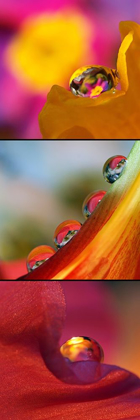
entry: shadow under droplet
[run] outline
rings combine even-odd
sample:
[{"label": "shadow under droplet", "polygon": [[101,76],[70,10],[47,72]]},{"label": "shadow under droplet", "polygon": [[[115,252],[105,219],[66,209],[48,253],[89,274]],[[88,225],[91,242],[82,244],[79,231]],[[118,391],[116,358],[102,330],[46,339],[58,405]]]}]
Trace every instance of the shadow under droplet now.
[{"label": "shadow under droplet", "polygon": [[67,130],[66,130],[60,134],[57,138],[58,139],[71,139],[69,140],[76,139],[85,139],[83,140],[90,139],[94,139],[94,138],[90,132],[91,131],[89,131],[83,127],[77,126],[75,126],[71,128]]}]

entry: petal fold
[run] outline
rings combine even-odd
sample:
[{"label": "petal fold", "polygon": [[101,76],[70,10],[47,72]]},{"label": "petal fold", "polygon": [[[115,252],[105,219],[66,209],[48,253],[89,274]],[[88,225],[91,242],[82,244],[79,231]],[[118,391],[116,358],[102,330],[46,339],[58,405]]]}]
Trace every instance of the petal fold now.
[{"label": "petal fold", "polygon": [[[92,419],[93,411],[95,418],[108,420],[109,416],[113,420],[132,419],[140,414],[140,381],[138,377],[129,372],[114,366],[84,363],[69,364],[64,360],[64,369],[61,373],[57,362],[62,360],[58,359],[58,343],[61,333],[65,316],[65,301],[63,292],[59,282],[18,282],[1,282],[0,293],[0,337],[1,393],[2,403],[0,409],[2,408],[1,419],[24,420],[29,418],[33,420],[55,418],[59,419],[76,418],[84,420],[87,416]],[[70,384],[70,377],[75,378],[78,384]],[[81,385],[90,379],[92,383],[88,385]],[[91,378],[94,372],[96,378]],[[98,380],[101,372],[102,379]]]}]

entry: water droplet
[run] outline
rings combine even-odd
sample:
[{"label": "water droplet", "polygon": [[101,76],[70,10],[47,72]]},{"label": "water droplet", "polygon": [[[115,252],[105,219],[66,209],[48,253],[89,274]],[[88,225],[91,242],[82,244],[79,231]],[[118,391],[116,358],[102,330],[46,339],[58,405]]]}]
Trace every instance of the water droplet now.
[{"label": "water droplet", "polygon": [[27,258],[27,266],[28,272],[32,271],[38,267],[46,261],[53,255],[55,254],[55,250],[51,247],[46,245],[42,245],[33,249],[29,254]]},{"label": "water droplet", "polygon": [[110,183],[114,183],[120,176],[121,175],[123,170],[126,165],[127,161],[127,158],[121,155],[117,155],[108,159],[105,163],[103,169],[103,175],[106,181]]},{"label": "water droplet", "polygon": [[54,233],[54,243],[57,248],[61,248],[62,247],[71,240],[81,227],[81,223],[77,222],[79,221],[71,220],[67,220],[63,222],[56,228],[56,229]]},{"label": "water droplet", "polygon": [[119,81],[117,71],[106,67],[96,66],[88,66],[86,67],[82,67],[75,71],[72,76],[69,83],[70,83],[70,88],[73,94],[77,96],[95,98],[97,97],[104,92],[105,92],[115,87],[117,85]]},{"label": "water droplet", "polygon": [[95,191],[89,194],[85,199],[83,203],[82,210],[83,214],[86,219],[89,217],[103,197],[106,193],[106,191],[100,190],[99,191]]},{"label": "water droplet", "polygon": [[84,361],[91,360],[98,362],[103,362],[104,358],[104,353],[102,348],[99,344],[99,343],[92,339],[88,337],[84,336],[78,337],[73,337],[67,341],[60,347],[60,351],[62,355],[66,358],[67,358],[72,362]]}]

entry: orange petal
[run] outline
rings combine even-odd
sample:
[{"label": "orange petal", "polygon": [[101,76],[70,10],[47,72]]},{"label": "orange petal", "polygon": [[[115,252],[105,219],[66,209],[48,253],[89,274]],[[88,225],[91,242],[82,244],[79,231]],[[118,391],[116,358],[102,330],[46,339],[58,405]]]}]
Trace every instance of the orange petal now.
[{"label": "orange petal", "polygon": [[140,229],[139,225],[140,215],[140,141],[136,141],[128,158],[127,164],[120,179],[113,184],[103,198],[98,206],[90,217],[83,225],[80,230],[71,241],[62,248],[49,260],[43,264],[32,273],[26,276],[26,279],[36,279],[40,278],[45,279],[101,279],[134,279],[138,265],[140,261]]}]

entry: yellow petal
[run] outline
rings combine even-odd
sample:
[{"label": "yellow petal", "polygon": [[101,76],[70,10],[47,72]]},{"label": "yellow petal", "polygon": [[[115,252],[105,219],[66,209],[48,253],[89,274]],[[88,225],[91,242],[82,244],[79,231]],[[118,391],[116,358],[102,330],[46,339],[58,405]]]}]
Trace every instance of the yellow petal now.
[{"label": "yellow petal", "polygon": [[[118,55],[118,63],[121,80],[122,90],[118,90],[105,92],[98,97],[93,99],[89,98],[82,98],[76,97],[70,92],[58,86],[53,86],[49,94],[45,105],[39,116],[39,122],[42,135],[44,139],[64,139],[65,134],[69,133],[76,126],[81,127],[81,133],[83,128],[91,134],[91,138],[100,139],[139,139],[140,137],[140,86],[139,78],[140,72],[140,25],[132,22],[121,22],[120,27],[121,35],[123,40]],[[77,135],[75,131],[75,140]]]},{"label": "yellow petal", "polygon": [[123,40],[118,53],[117,63],[117,67],[118,73],[120,78],[121,88],[125,93],[128,89],[129,84],[128,79],[127,68],[126,57],[126,53],[133,39],[133,32],[131,31],[125,36],[124,40]]}]

